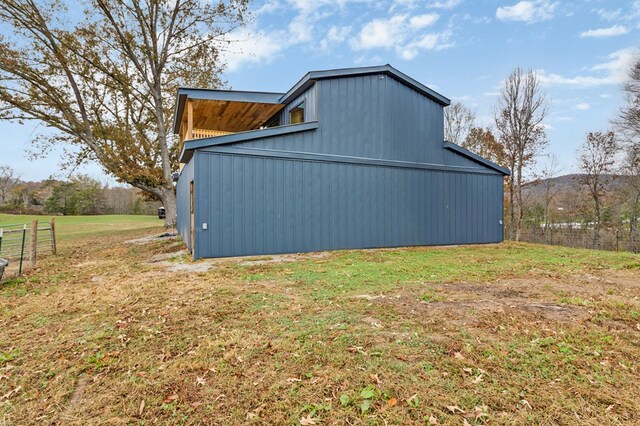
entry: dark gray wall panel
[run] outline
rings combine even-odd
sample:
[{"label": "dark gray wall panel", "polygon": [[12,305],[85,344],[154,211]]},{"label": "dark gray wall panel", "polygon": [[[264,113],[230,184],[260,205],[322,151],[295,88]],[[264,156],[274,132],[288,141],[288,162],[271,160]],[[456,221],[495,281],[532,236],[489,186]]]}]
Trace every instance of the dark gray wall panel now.
[{"label": "dark gray wall panel", "polygon": [[[332,249],[499,242],[502,238],[502,227],[499,222],[502,218],[502,176],[496,175],[427,170],[320,161],[289,160],[245,155],[199,152],[196,158],[196,187],[199,202],[196,207],[196,257],[214,257],[311,251]],[[204,230],[201,223],[207,223],[208,229]],[[197,185],[204,180],[207,185]]]}]

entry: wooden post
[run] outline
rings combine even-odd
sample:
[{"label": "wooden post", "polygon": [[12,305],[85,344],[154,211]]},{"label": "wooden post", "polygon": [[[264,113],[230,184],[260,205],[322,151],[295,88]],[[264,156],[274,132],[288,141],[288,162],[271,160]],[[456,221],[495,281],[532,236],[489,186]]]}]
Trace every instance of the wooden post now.
[{"label": "wooden post", "polygon": [[31,267],[36,267],[37,251],[37,239],[38,221],[34,219],[31,224],[30,241],[30,259]]},{"label": "wooden post", "polygon": [[55,217],[51,217],[50,222],[50,228],[52,247],[52,254],[57,254],[56,236]]},{"label": "wooden post", "polygon": [[187,126],[185,138],[185,141],[193,139],[193,101],[191,100],[187,100]]}]

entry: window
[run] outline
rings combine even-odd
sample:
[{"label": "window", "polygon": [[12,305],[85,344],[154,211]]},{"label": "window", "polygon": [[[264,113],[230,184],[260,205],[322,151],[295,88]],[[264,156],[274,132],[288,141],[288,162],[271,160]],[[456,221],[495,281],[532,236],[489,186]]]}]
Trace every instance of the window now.
[{"label": "window", "polygon": [[294,108],[290,110],[289,116],[290,120],[289,119],[289,124],[295,124],[304,123],[305,121],[305,102],[303,101],[295,107]]}]

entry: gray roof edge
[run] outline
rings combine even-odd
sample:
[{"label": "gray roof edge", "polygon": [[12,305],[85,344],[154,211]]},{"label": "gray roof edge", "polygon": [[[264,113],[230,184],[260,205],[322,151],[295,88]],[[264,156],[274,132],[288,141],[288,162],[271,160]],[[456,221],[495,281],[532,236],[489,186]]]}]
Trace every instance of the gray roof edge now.
[{"label": "gray roof edge", "polygon": [[499,172],[506,176],[510,176],[511,174],[510,170],[499,165],[456,144],[452,143],[448,141],[444,141],[443,146],[446,149],[448,149],[457,153],[474,161]]},{"label": "gray roof edge", "polygon": [[214,137],[198,139],[185,142],[179,157],[181,162],[187,162],[190,157],[189,153],[193,152],[193,150],[214,146],[225,145],[231,145],[235,143],[245,142],[269,137],[278,136],[314,130],[318,128],[318,121],[312,121],[299,124],[281,126],[263,129],[253,130]]},{"label": "gray roof edge", "polygon": [[337,69],[309,72],[288,91],[280,99],[281,103],[287,103],[296,97],[310,86],[315,80],[345,77],[383,73],[392,77],[404,84],[444,106],[450,105],[450,100],[442,95],[396,69],[387,63],[387,65]]}]

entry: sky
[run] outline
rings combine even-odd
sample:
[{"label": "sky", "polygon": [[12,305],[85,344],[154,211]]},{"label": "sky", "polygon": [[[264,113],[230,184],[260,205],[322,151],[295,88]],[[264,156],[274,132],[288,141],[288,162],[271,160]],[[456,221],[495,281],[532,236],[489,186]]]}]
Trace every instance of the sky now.
[{"label": "sky", "polygon": [[[249,25],[229,35],[233,42],[224,55],[229,67],[224,76],[231,89],[262,91],[285,92],[308,71],[350,67],[389,64],[451,99],[463,103],[476,112],[478,124],[484,126],[492,125],[492,112],[503,81],[515,67],[536,70],[549,100],[550,112],[545,123],[549,144],[547,152],[558,156],[563,174],[577,172],[576,153],[587,132],[607,130],[623,100],[621,88],[633,61],[640,53],[640,1],[585,0],[579,1],[528,0],[522,1],[464,0],[256,0],[251,7],[253,17]],[[29,162],[27,155],[31,139],[43,130],[43,126],[32,123],[23,126],[0,121],[0,164],[10,164],[27,181],[62,175],[56,172],[62,151],[53,151],[44,159]],[[103,175],[97,165],[79,170],[108,182],[115,182]]]}]

